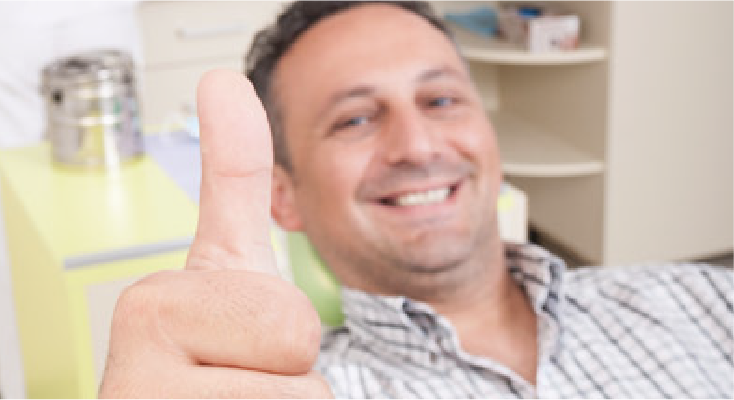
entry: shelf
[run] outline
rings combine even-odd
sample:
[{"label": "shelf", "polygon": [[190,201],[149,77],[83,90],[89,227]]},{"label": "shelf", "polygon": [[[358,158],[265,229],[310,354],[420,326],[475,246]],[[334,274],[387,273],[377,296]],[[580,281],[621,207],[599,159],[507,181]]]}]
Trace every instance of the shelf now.
[{"label": "shelf", "polygon": [[524,177],[573,177],[593,175],[604,172],[604,165],[602,161],[584,152],[565,142],[560,138],[547,132],[513,115],[499,112],[493,112],[488,114],[498,136],[503,171],[507,176]]},{"label": "shelf", "polygon": [[531,53],[515,45],[495,39],[486,38],[462,29],[452,29],[462,53],[468,60],[499,64],[516,65],[563,65],[589,63],[605,60],[607,53],[603,47],[593,46],[582,46],[576,50],[538,53]]}]

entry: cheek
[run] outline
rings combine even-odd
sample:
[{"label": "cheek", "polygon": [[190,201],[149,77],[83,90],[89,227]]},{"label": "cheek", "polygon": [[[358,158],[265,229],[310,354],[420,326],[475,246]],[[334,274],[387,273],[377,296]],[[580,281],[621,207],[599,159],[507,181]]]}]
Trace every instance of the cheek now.
[{"label": "cheek", "polygon": [[486,128],[485,133],[482,135],[481,144],[488,155],[489,167],[499,176],[501,176],[501,159],[495,132],[492,126],[489,122],[485,123]]},{"label": "cheek", "polygon": [[498,147],[494,130],[490,123],[483,119],[477,119],[463,126],[461,130],[465,134],[457,135],[454,139],[455,146],[468,158],[473,160],[480,168],[488,171],[492,174],[501,175],[501,167]]},{"label": "cheek", "polygon": [[318,212],[320,217],[327,217],[332,216],[337,220],[344,217],[354,200],[354,194],[362,177],[367,158],[358,151],[325,144],[318,149],[311,151],[309,159],[303,167],[302,182],[300,186],[303,190],[302,197],[303,202],[311,212]]}]

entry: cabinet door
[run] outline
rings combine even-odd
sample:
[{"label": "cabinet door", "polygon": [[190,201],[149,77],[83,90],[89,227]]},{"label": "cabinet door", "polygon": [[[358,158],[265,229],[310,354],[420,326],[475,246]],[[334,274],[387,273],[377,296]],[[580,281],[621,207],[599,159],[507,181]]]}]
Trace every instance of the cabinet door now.
[{"label": "cabinet door", "polygon": [[194,115],[196,88],[199,80],[206,71],[218,68],[224,68],[239,71],[243,70],[241,57],[230,56],[222,59],[191,62],[164,68],[154,68],[146,69],[141,79],[141,96],[142,116],[147,128],[156,131],[168,131],[182,129],[177,124],[185,123],[185,116]]},{"label": "cabinet door", "polygon": [[195,96],[196,86],[201,75],[209,69],[224,68],[240,71],[244,71],[244,59],[255,33],[272,22],[284,4],[280,1],[255,1],[251,2],[223,1],[184,1],[164,2],[142,2],[139,7],[139,21],[143,43],[145,64],[140,78],[141,90],[142,117],[150,130],[181,129],[175,127],[182,114],[192,113],[195,106]]},{"label": "cabinet door", "polygon": [[142,3],[139,7],[139,18],[142,34],[145,59],[148,67],[162,67],[196,61],[230,57],[234,55],[241,57],[245,54],[255,33],[274,20],[283,3],[279,1],[234,2],[228,1],[180,1],[166,2],[155,1]]}]

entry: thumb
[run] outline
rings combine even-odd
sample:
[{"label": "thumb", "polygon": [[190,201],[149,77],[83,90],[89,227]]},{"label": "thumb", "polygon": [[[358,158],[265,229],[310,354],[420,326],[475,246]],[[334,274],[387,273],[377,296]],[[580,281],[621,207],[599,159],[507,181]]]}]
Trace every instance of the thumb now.
[{"label": "thumb", "polygon": [[200,81],[197,93],[197,105],[200,124],[200,136],[202,175],[198,226],[194,240],[189,252],[186,269],[249,269],[277,274],[269,236],[270,220],[269,216],[272,172],[272,147],[269,127],[264,110],[248,80],[238,72],[224,70],[214,70],[205,74]]}]

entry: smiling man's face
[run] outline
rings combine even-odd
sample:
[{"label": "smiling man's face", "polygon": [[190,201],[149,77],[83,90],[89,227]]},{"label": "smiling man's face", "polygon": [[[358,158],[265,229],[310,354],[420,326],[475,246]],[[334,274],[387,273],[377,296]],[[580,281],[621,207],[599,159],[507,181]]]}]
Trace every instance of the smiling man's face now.
[{"label": "smiling man's face", "polygon": [[273,214],[286,229],[303,230],[342,283],[381,294],[402,294],[420,298],[439,288],[472,279],[480,265],[487,264],[487,250],[499,240],[496,225],[496,199],[501,179],[495,136],[463,61],[445,35],[423,18],[395,6],[374,4],[354,7],[320,21],[297,40],[280,61],[275,72],[272,89],[280,109],[293,170],[290,174],[276,167],[273,195]]}]

